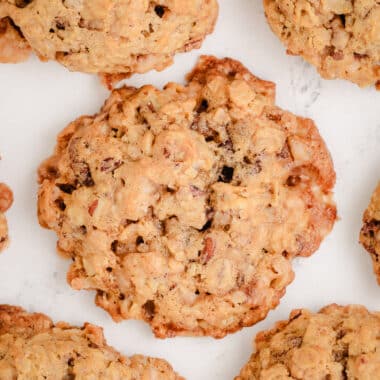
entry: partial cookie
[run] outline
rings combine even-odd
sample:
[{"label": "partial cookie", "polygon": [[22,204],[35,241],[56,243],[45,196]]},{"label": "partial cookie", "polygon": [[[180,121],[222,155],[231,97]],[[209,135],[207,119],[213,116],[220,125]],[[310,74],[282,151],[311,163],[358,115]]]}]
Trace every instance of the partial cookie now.
[{"label": "partial cookie", "polygon": [[4,214],[11,206],[13,202],[13,193],[6,184],[0,183],[0,252],[8,245],[8,228],[6,219]]},{"label": "partial cookie", "polygon": [[96,303],[108,311],[116,321],[132,318],[148,321],[157,337],[169,337],[177,335],[210,335],[218,338],[261,320],[279,301],[293,277],[291,261],[295,256],[309,256],[316,250],[335,222],[336,212],[331,191],[335,181],[335,174],[329,153],[313,122],[293,115],[274,106],[275,85],[255,77],[237,61],[204,56],[190,75],[186,86],[170,83],[162,91],[148,85],[139,89],[126,87],[113,91],[100,113],[92,117],[86,116],[74,121],[59,136],[55,154],[39,168],[39,219],[42,226],[55,230],[58,235],[58,250],[73,261],[67,280],[74,289],[97,289]]},{"label": "partial cookie", "polygon": [[374,380],[379,379],[380,369],[380,313],[371,313],[365,308],[361,306],[345,306],[331,305],[316,313],[312,313],[305,309],[295,310],[291,313],[288,321],[278,322],[272,330],[260,332],[256,337],[256,352],[252,355],[247,364],[235,380],[289,380],[293,379],[302,380],[324,379],[339,380]]},{"label": "partial cookie", "polygon": [[376,0],[289,0],[263,0],[267,19],[274,33],[280,38],[287,48],[287,52],[292,55],[300,55],[317,68],[322,77],[329,79],[341,78],[349,80],[363,87],[372,85],[376,85],[380,90],[380,3]]},{"label": "partial cookie", "polygon": [[123,356],[107,345],[101,328],[87,323],[81,328],[71,326],[62,322],[55,324],[46,316],[42,314],[30,314],[17,307],[0,305],[0,378],[4,380],[19,379],[48,379],[79,380],[102,379],[106,380],[115,379],[136,379],[178,380],[182,379],[165,360],[152,358],[136,355],[129,358]]},{"label": "partial cookie", "polygon": [[31,0],[0,0],[0,17],[8,16],[21,31],[26,40],[42,60],[56,60],[71,70],[90,73],[119,74],[126,76],[135,73],[142,73],[152,69],[161,70],[172,63],[174,54],[199,48],[206,35],[212,32],[218,13],[218,6],[216,0],[164,0],[159,2],[146,0],[115,1],[107,0]]},{"label": "partial cookie", "polygon": [[0,19],[0,63],[15,63],[25,61],[29,57],[31,50],[29,45],[20,33],[14,26],[9,18]]},{"label": "partial cookie", "polygon": [[365,211],[363,217],[363,226],[361,230],[360,237],[360,242],[364,247],[371,255],[375,274],[376,274],[379,285],[380,285],[380,182],[372,196],[371,201],[368,207]]}]

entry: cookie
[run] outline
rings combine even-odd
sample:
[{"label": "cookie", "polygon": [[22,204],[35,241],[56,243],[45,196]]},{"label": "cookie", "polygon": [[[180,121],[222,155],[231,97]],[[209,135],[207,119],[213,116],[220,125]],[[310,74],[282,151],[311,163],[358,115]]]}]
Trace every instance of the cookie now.
[{"label": "cookie", "polygon": [[363,216],[363,226],[360,233],[360,242],[364,247],[370,254],[372,258],[374,271],[376,275],[378,282],[380,286],[380,261],[379,263],[380,255],[380,182],[377,187],[372,196],[370,203]]},{"label": "cookie", "polygon": [[0,253],[8,244],[8,228],[6,219],[4,214],[11,206],[13,202],[13,194],[9,187],[3,183],[0,183]]},{"label": "cookie", "polygon": [[152,358],[136,355],[129,358],[123,356],[107,345],[100,327],[87,323],[81,328],[71,326],[62,322],[55,324],[46,316],[42,314],[29,314],[20,308],[6,305],[0,305],[0,378],[5,380],[9,379],[61,379],[66,380],[79,379],[83,380],[98,379],[133,379],[182,380],[165,360]]},{"label": "cookie", "polygon": [[294,310],[290,315],[289,320],[278,322],[272,330],[260,332],[255,338],[256,350],[235,380],[278,380],[295,379],[299,380],[328,379],[334,380],[379,379],[380,367],[380,342],[379,338],[380,326],[380,313],[372,313],[362,306],[348,306],[344,307],[333,304],[323,309],[318,313],[312,313],[306,309]]},{"label": "cookie", "polygon": [[[146,0],[131,0],[127,2],[120,0],[65,0],[13,0],[7,1],[1,0],[0,5],[0,16],[9,17],[19,29],[36,54],[43,60],[56,60],[71,70],[89,73],[101,73],[115,75],[121,74],[127,76],[133,73],[143,73],[152,69],[161,70],[172,64],[175,53],[188,51],[195,48],[199,48],[206,35],[212,32],[218,13],[218,6],[216,0],[164,0],[159,2]],[[17,60],[16,55],[12,59]]]},{"label": "cookie", "polygon": [[107,345],[101,328],[87,323],[81,328],[71,326],[62,322],[55,324],[44,314],[30,314],[18,307],[0,305],[0,379],[7,379],[135,379],[182,380],[165,360],[136,355],[129,358],[123,356]]},{"label": "cookie", "polygon": [[0,63],[15,63],[25,61],[29,57],[31,50],[29,45],[20,33],[14,26],[9,18],[2,18],[0,21]]},{"label": "cookie", "polygon": [[331,229],[337,216],[331,191],[335,181],[335,174],[329,153],[313,122],[299,117],[274,106],[275,85],[255,77],[237,61],[203,56],[184,86],[170,82],[162,91],[148,85],[139,89],[128,87],[115,90],[97,115],[82,117],[72,123],[60,134],[54,155],[42,164],[39,170],[40,184],[38,206],[40,224],[58,233],[58,251],[73,261],[68,276],[68,282],[74,289],[93,289],[97,290],[96,303],[109,312],[116,321],[132,318],[144,320],[150,324],[156,336],[163,338],[178,335],[208,335],[219,338],[261,320],[279,301],[293,277],[291,261],[294,257],[311,255]]},{"label": "cookie", "polygon": [[268,21],[273,31],[287,47],[288,54],[301,56],[307,61],[316,67],[322,77],[329,79],[339,78],[349,80],[363,87],[374,85],[380,90],[380,2],[375,0],[328,0],[324,1],[318,0],[264,0],[265,13]]}]

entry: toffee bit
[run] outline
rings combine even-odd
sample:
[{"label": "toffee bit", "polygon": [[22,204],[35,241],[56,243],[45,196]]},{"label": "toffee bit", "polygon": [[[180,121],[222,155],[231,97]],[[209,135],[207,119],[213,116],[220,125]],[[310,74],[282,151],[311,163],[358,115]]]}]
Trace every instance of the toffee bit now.
[{"label": "toffee bit", "polygon": [[88,209],[88,214],[89,212],[90,216],[94,216],[93,215],[97,208],[98,204],[98,200],[96,200],[92,202]]},{"label": "toffee bit", "polygon": [[215,244],[212,238],[210,237],[206,237],[204,241],[204,248],[201,254],[200,259],[201,264],[205,265],[206,264],[211,260],[215,253]]}]

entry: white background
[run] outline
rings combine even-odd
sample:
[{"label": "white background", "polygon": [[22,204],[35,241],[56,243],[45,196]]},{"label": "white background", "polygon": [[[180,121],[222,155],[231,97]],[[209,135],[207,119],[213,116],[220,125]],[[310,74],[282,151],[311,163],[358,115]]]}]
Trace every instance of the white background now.
[{"label": "white background", "polygon": [[41,63],[34,57],[24,64],[0,66],[0,151],[3,159],[0,163],[0,180],[9,184],[14,191],[15,204],[7,214],[10,227],[11,247],[0,256],[0,303],[20,305],[31,311],[45,312],[55,320],[62,320],[78,325],[88,321],[103,326],[108,342],[124,354],[140,353],[167,358],[178,372],[188,379],[232,379],[251,354],[253,338],[257,331],[270,327],[277,320],[287,318],[291,309],[301,307],[310,308],[315,311],[330,303],[361,303],[373,310],[380,310],[380,290],[375,281],[369,256],[358,243],[362,213],[380,176],[380,93],[373,89],[361,89],[348,82],[323,80],[301,58],[286,56],[284,48],[267,26],[260,0],[220,0],[220,16],[214,34],[207,38],[201,50],[177,56],[175,64],[164,72],[133,76],[127,84],[138,86],[149,83],[160,87],[169,81],[183,82],[185,74],[190,71],[200,54],[213,54],[220,57],[228,56],[241,60],[254,74],[277,83],[277,105],[296,113],[314,119],[332,154],[337,172],[336,198],[340,218],[331,234],[313,257],[294,261],[296,277],[277,309],[271,312],[265,321],[220,340],[205,338],[179,338],[164,340],[155,339],[148,326],[142,322],[131,321],[115,324],[105,312],[93,304],[94,294],[85,290],[80,292],[69,289],[65,279],[69,262],[59,258],[55,251],[56,237],[54,233],[40,228],[36,216],[36,170],[40,162],[52,153],[57,133],[79,115],[96,113],[108,94],[95,76],[69,72],[56,63]]}]

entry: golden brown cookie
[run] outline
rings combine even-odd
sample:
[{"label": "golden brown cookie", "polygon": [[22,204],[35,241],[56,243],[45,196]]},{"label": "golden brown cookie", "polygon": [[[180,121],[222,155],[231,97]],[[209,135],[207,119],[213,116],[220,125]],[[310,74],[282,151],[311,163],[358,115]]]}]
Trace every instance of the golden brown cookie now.
[{"label": "golden brown cookie", "polygon": [[[160,1],[140,0],[65,0],[0,0],[0,17],[9,17],[20,30],[31,47],[42,60],[56,60],[71,70],[92,73],[101,73],[120,77],[120,73],[126,76],[135,73],[142,73],[152,69],[161,70],[171,64],[175,53],[199,48],[206,35],[212,32],[218,13],[218,6],[216,0],[164,0]],[[7,58],[17,60],[18,55]],[[13,49],[12,43],[9,49]]]},{"label": "golden brown cookie", "polygon": [[107,345],[101,328],[87,323],[81,328],[71,326],[62,322],[55,324],[46,316],[42,314],[30,314],[19,308],[0,304],[0,379],[5,380],[17,379],[22,380],[56,380],[90,380],[94,379],[103,380],[117,379],[124,380],[130,379],[143,380],[147,379],[164,380],[182,380],[165,360],[136,355],[129,358],[123,356]]},{"label": "golden brown cookie", "polygon": [[278,322],[272,330],[260,332],[255,338],[256,350],[235,380],[328,380],[376,380],[380,378],[380,313],[371,313],[365,308],[361,306],[348,306],[344,307],[333,304],[323,309],[318,313],[312,313],[306,309],[294,310],[290,315],[289,320]]},{"label": "golden brown cookie", "polygon": [[67,280],[74,289],[97,289],[96,303],[108,311],[116,321],[132,318],[148,321],[157,337],[169,337],[177,335],[210,335],[218,338],[261,320],[279,301],[293,277],[291,261],[294,257],[311,255],[331,229],[336,219],[336,210],[331,193],[335,180],[335,174],[329,153],[313,122],[296,116],[273,105],[275,92],[274,84],[255,77],[237,61],[204,56],[190,75],[186,86],[170,83],[162,91],[148,85],[139,89],[127,87],[115,90],[97,115],[83,117],[73,122],[60,134],[54,155],[41,165],[39,172],[39,219],[42,226],[55,230],[58,235],[58,250],[73,261]]},{"label": "golden brown cookie", "polygon": [[380,2],[375,0],[264,0],[265,11],[267,19],[272,29],[285,45],[289,54],[294,55],[300,55],[307,61],[316,67],[323,78],[330,79],[340,78],[349,80],[361,86],[377,85],[380,90]]},{"label": "golden brown cookie", "polygon": [[8,244],[8,227],[6,219],[4,214],[11,206],[13,202],[13,194],[9,187],[3,183],[0,183],[0,253]]},{"label": "golden brown cookie", "polygon": [[374,271],[376,275],[379,284],[380,286],[380,182],[372,196],[371,201],[368,207],[365,211],[363,217],[363,226],[361,230],[360,237],[360,241],[366,250],[370,253],[372,258]]},{"label": "golden brown cookie", "polygon": [[20,33],[15,27],[10,18],[2,18],[0,21],[0,63],[15,63],[25,61],[29,57],[31,50],[27,42]]}]

